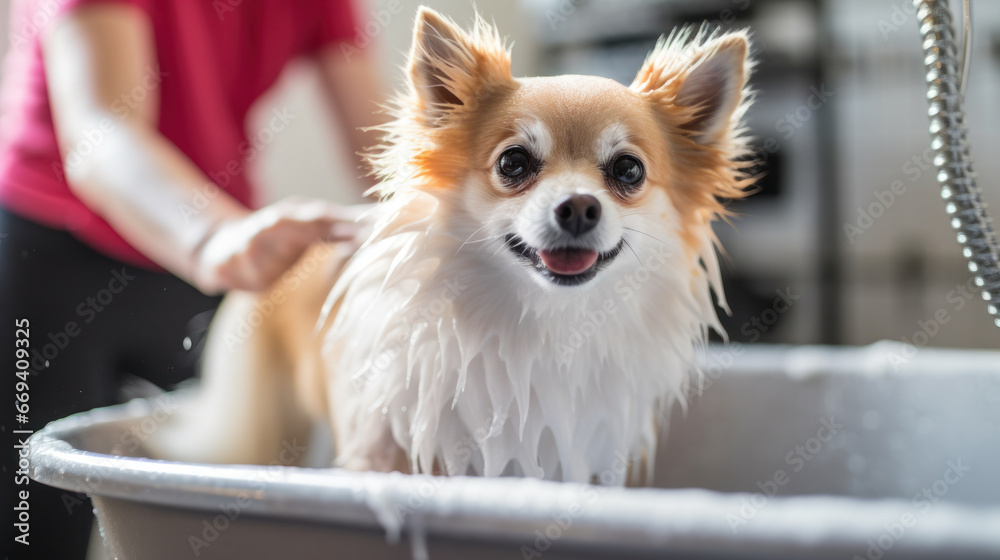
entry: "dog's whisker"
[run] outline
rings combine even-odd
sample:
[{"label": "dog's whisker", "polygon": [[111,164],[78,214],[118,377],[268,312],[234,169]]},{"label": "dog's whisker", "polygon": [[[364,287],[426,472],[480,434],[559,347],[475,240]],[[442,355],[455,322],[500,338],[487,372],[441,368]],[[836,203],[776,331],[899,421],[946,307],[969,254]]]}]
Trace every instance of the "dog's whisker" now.
[{"label": "dog's whisker", "polygon": [[623,229],[637,233],[643,235],[645,235],[650,238],[661,243],[669,248],[673,249],[674,245],[671,243],[636,228],[628,227],[623,227]]},{"label": "dog's whisker", "polygon": [[628,241],[626,237],[622,236],[622,240],[627,247],[628,247],[635,257],[641,268],[642,262],[638,255],[632,246]]},{"label": "dog's whisker", "polygon": [[487,260],[487,262],[491,261],[500,251],[504,249],[509,247],[509,242],[504,235],[504,240],[499,246]]},{"label": "dog's whisker", "polygon": [[493,252],[486,260],[487,263],[491,262],[496,255],[509,246],[508,242],[503,238],[506,236],[500,236],[487,240],[486,239],[486,244],[479,246],[478,251],[485,251],[489,249],[494,242],[501,241]]},{"label": "dog's whisker", "polygon": [[472,238],[479,232],[490,224],[486,224],[478,229],[469,236],[458,248],[455,253],[457,255],[467,244],[474,243],[479,243],[487,240],[494,239],[502,236],[503,234],[492,236],[487,236],[481,239],[473,241]]},{"label": "dog's whisker", "polygon": [[479,239],[472,241],[465,242],[470,245],[474,244],[487,242],[495,240],[505,236],[505,234],[500,234],[491,236]]},{"label": "dog's whisker", "polygon": [[[502,221],[508,219],[504,217],[500,217],[489,220],[480,227],[473,232],[460,246],[456,251],[456,256],[466,244],[470,243],[470,240],[478,233],[490,225],[494,223]],[[501,234],[493,238],[498,237],[504,235]],[[489,240],[489,237],[485,238]]]},{"label": "dog's whisker", "polygon": [[459,247],[456,251],[456,256],[460,252],[463,247],[478,233],[487,227],[488,224],[484,224],[484,225],[477,229],[471,234],[467,238]]}]

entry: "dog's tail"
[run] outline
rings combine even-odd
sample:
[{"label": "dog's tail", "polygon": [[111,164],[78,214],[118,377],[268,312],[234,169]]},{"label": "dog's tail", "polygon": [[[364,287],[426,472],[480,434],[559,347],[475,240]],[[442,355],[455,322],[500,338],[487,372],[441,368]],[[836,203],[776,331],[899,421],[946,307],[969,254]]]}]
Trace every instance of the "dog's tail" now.
[{"label": "dog's tail", "polygon": [[203,365],[204,376],[200,387],[179,396],[176,412],[146,441],[147,453],[156,458],[201,463],[272,464],[296,464],[303,459],[299,451],[306,445],[312,424],[305,412],[295,405],[295,385],[291,380],[292,365],[281,345],[282,335],[270,331],[276,328],[274,321],[264,320],[259,308],[263,296],[249,293],[230,293],[221,305],[209,333]]}]

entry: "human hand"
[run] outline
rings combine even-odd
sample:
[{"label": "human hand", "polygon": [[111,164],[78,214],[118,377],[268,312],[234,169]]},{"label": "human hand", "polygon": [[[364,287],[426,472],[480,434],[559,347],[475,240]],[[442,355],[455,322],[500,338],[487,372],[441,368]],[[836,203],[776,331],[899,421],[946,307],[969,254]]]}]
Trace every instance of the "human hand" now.
[{"label": "human hand", "polygon": [[333,242],[353,241],[359,231],[355,219],[367,206],[352,207],[338,205],[327,201],[298,197],[289,197],[243,216],[224,221],[212,230],[195,255],[194,285],[206,293],[216,293],[232,289],[256,291],[266,289],[297,261],[311,244],[322,241]]}]

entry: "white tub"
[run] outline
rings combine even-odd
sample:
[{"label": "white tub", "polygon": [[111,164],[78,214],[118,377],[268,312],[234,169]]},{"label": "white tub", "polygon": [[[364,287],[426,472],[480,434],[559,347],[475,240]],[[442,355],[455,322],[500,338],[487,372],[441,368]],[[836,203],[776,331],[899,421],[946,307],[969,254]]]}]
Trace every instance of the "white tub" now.
[{"label": "white tub", "polygon": [[511,558],[799,558],[1000,558],[1000,353],[922,349],[915,357],[899,345],[884,343],[864,348],[714,347],[705,360],[712,381],[684,415],[678,410],[657,459],[656,489],[614,489],[517,479],[442,478],[285,467],[206,466],[107,454],[135,441],[127,429],[155,430],[155,404],[141,400],[56,421],[31,439],[31,477],[52,486],[93,494],[109,557],[122,559],[241,558]]}]

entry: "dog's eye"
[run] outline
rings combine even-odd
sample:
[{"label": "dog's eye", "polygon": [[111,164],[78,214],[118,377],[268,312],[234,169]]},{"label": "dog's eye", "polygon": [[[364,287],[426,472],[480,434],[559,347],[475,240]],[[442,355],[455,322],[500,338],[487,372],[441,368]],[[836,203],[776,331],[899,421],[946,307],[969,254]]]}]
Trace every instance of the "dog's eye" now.
[{"label": "dog's eye", "polygon": [[610,172],[611,178],[627,187],[633,187],[641,183],[644,178],[644,169],[641,162],[633,156],[627,155],[623,155],[616,158],[610,167]]},{"label": "dog's eye", "polygon": [[532,161],[530,156],[522,147],[513,147],[503,152],[499,158],[496,165],[497,172],[505,179],[511,181],[519,181],[525,177],[531,170]]}]

